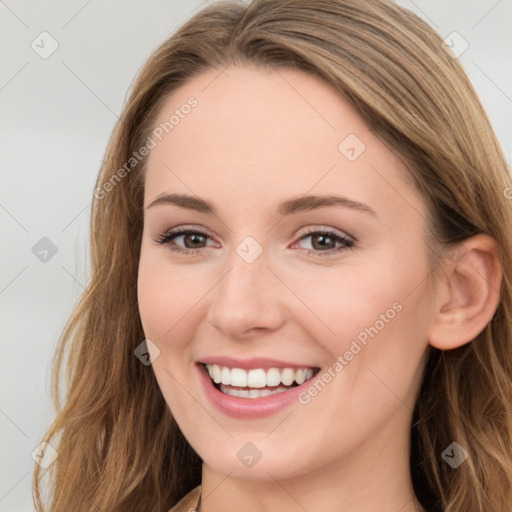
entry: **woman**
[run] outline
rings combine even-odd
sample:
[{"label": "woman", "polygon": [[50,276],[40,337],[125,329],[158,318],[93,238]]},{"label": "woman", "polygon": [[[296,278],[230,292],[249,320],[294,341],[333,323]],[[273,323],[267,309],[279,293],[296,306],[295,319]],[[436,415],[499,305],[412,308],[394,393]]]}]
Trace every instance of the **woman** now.
[{"label": "woman", "polygon": [[509,510],[512,499],[512,443],[511,228],[510,183],[505,159],[483,109],[459,62],[433,30],[409,11],[383,0],[255,0],[249,5],[219,2],[199,12],[153,54],[139,74],[110,142],[94,195],[91,231],[92,273],[90,285],[66,328],[56,357],[55,384],[69,343],[68,394],[44,440],[56,447],[59,455],[51,467],[51,502],[45,509],[39,491],[41,469],[36,466],[34,492],[39,511],[225,510],[422,511],[476,512]]}]

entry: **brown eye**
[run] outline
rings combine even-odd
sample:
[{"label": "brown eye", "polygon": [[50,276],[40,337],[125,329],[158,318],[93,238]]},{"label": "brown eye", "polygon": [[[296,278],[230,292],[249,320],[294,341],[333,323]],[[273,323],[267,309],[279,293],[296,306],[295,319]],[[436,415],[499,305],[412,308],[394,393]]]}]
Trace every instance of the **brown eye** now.
[{"label": "brown eye", "polygon": [[311,236],[312,244],[313,248],[318,249],[318,250],[335,248],[336,244],[336,240],[332,237],[328,235],[322,234],[316,234]]},{"label": "brown eye", "polygon": [[168,231],[155,240],[159,244],[168,246],[173,251],[187,253],[191,251],[197,253],[208,247],[207,242],[211,237],[207,234],[194,229],[182,229],[174,231]]},{"label": "brown eye", "polygon": [[184,244],[187,248],[199,248],[197,247],[202,245],[200,244],[206,243],[206,237],[204,235],[193,232],[192,232],[185,235],[182,235]]},{"label": "brown eye", "polygon": [[341,252],[354,246],[354,241],[333,231],[327,230],[312,230],[301,237],[298,242],[310,239],[309,247],[302,247],[306,250],[308,250],[308,255],[312,255],[325,256]]}]

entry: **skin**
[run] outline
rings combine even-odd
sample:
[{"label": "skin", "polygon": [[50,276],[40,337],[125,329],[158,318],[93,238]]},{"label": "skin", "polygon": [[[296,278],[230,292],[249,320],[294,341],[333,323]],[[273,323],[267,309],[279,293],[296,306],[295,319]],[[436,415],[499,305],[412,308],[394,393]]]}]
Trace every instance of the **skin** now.
[{"label": "skin", "polygon": [[[494,242],[482,235],[460,246],[457,258],[448,259],[440,284],[429,290],[425,233],[426,204],[406,179],[405,165],[372,133],[355,111],[329,85],[301,71],[286,69],[273,70],[231,65],[222,72],[211,70],[190,80],[166,100],[155,126],[164,121],[193,95],[199,104],[150,152],[145,180],[144,225],[138,281],[139,308],[145,335],[159,348],[152,366],[164,397],[187,440],[203,460],[201,512],[228,510],[265,511],[400,512],[423,510],[414,496],[409,470],[409,434],[413,408],[420,385],[429,344],[447,349],[462,345],[483,329],[495,310],[500,277]],[[358,334],[374,324],[396,302],[403,307],[306,406],[297,402],[270,417],[249,420],[232,418],[217,411],[207,399],[198,379],[195,363],[206,356],[225,355],[241,358],[270,357],[327,369],[348,350]],[[343,206],[329,206],[282,216],[276,210],[279,203],[308,194],[344,196],[370,206],[376,215]],[[169,204],[149,205],[161,195],[173,192],[200,197],[215,205],[217,216]],[[354,246],[323,257],[321,252],[344,246],[328,238],[324,249],[318,236],[305,236],[305,230],[328,229],[354,240]],[[179,226],[206,231],[209,238],[177,237],[166,246],[155,242],[164,232]],[[354,161],[349,161],[337,146],[352,133],[367,147]],[[240,257],[235,249],[250,235],[264,251],[252,264]],[[257,446],[263,457],[249,469],[236,456],[248,441]],[[199,254],[176,253],[168,248],[173,244],[183,249],[199,247]]]}]

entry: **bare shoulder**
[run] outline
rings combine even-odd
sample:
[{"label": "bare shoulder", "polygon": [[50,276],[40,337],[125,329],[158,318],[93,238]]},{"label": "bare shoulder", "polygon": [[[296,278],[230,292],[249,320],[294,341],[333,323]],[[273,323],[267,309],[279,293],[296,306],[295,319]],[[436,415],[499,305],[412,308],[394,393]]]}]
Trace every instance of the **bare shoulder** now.
[{"label": "bare shoulder", "polygon": [[192,512],[196,507],[200,492],[200,485],[193,489],[178,502],[173,508],[168,511],[170,512]]}]

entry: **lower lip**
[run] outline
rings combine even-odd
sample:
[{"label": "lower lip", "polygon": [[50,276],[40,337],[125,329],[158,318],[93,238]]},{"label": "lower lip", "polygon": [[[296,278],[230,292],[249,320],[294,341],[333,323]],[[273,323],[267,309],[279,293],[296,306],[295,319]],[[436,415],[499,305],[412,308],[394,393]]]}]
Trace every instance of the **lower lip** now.
[{"label": "lower lip", "polygon": [[203,364],[198,364],[199,377],[205,390],[206,395],[214,406],[221,412],[232,417],[244,419],[258,418],[268,416],[282,410],[294,402],[298,402],[298,395],[310,385],[311,379],[298,386],[296,386],[285,391],[262,397],[254,398],[235,397],[222,392],[215,387]]}]

